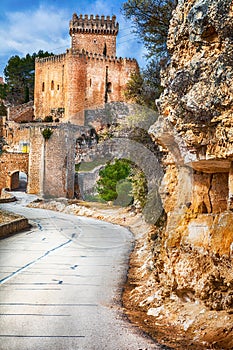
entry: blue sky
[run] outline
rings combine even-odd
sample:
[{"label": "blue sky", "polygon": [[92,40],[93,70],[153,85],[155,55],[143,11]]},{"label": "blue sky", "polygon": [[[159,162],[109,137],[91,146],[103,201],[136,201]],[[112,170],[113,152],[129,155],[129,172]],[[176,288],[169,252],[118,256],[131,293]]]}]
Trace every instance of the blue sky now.
[{"label": "blue sky", "polygon": [[132,57],[136,58],[141,66],[145,66],[145,50],[142,44],[138,43],[139,39],[132,33],[132,27],[130,22],[126,22],[120,10],[124,2],[120,0],[32,0],[0,0],[0,76],[3,76],[3,71],[10,57],[17,54],[21,57],[28,53],[32,54],[41,50],[52,52],[55,54],[63,53],[70,47],[69,26],[69,21],[74,13],[83,14],[116,15],[120,26],[117,42],[117,57]]}]

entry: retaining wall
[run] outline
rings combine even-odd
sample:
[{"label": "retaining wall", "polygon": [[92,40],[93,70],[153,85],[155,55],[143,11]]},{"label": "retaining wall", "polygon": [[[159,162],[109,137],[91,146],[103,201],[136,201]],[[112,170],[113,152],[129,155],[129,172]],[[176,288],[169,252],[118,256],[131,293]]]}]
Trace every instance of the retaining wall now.
[{"label": "retaining wall", "polygon": [[7,223],[1,224],[0,225],[0,239],[3,238],[7,237],[18,232],[22,230],[30,227],[30,226],[27,219],[25,218],[19,218]]}]

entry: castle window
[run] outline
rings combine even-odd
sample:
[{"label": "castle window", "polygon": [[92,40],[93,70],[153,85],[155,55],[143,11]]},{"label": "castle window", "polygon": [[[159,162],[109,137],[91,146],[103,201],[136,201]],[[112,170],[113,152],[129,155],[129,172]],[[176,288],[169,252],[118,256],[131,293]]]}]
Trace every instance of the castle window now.
[{"label": "castle window", "polygon": [[97,40],[95,38],[94,41],[95,45],[97,42]]},{"label": "castle window", "polygon": [[112,91],[112,84],[113,83],[109,82],[107,84],[107,93],[111,93]]},{"label": "castle window", "polygon": [[107,56],[107,47],[106,43],[105,43],[103,51],[103,55],[106,56]]},{"label": "castle window", "polygon": [[51,90],[54,90],[54,81],[52,79],[51,84]]},{"label": "castle window", "polygon": [[92,79],[90,79],[90,88],[92,85]]},{"label": "castle window", "polygon": [[42,92],[46,91],[45,90],[45,83],[43,81],[42,86]]},{"label": "castle window", "polygon": [[57,86],[57,90],[61,89],[60,88],[59,83]]}]

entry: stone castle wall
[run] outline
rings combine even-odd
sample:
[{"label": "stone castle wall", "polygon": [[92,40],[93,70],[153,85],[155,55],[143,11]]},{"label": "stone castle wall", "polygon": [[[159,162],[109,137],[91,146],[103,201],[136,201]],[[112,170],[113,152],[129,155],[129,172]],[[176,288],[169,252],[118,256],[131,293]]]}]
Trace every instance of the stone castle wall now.
[{"label": "stone castle wall", "polygon": [[45,58],[39,61],[36,61],[35,76],[34,104],[35,108],[35,118],[43,118],[46,116],[51,115],[51,109],[58,108],[64,108],[66,95],[67,83],[66,79],[67,75],[65,69],[66,71],[66,54],[52,57]]},{"label": "stone castle wall", "polygon": [[43,118],[51,113],[52,108],[56,110],[60,109],[64,110],[64,121],[70,121],[75,124],[83,125],[84,121],[84,110],[103,107],[106,102],[125,101],[124,92],[126,84],[129,79],[131,74],[139,68],[135,60],[112,57],[104,57],[103,55],[89,54],[86,52],[72,52],[70,49],[65,55],[39,60],[36,63],[35,92],[35,114],[36,118]]},{"label": "stone castle wall", "polygon": [[15,106],[8,109],[8,115],[7,119],[10,120],[12,120],[16,122],[29,122],[33,120],[34,114],[33,101],[30,101],[30,102],[20,105]]},{"label": "stone castle wall", "polygon": [[7,126],[5,122],[3,125],[3,135],[7,145],[4,146],[4,150],[11,152],[20,152],[27,153],[29,152],[30,142],[30,126],[27,124],[21,124],[10,121],[7,121]]},{"label": "stone castle wall", "polygon": [[72,48],[75,50],[80,50],[84,49],[89,52],[96,53],[106,56],[116,56],[116,37],[118,33],[119,25],[116,21],[116,17],[112,15],[112,18],[103,16],[99,17],[97,14],[94,18],[93,14],[89,17],[88,15],[83,16],[74,14],[70,23],[70,31]]},{"label": "stone castle wall", "polygon": [[[75,134],[80,135],[72,126],[68,124],[61,125],[41,123],[37,125],[33,124],[21,125],[14,123],[14,130],[11,145],[7,147],[15,152],[3,152],[0,158],[0,189],[5,188],[16,189],[19,185],[19,171],[25,172],[28,178],[27,188],[27,192],[31,194],[36,194],[47,197],[65,197],[72,198],[74,194],[75,140],[76,142]],[[19,151],[16,154],[16,149],[18,150],[21,143],[22,137],[27,137],[28,147],[27,152]],[[52,129],[52,134],[49,140],[45,140],[42,133],[45,128]],[[10,125],[13,127],[13,123]]]},{"label": "stone castle wall", "polygon": [[43,193],[45,197],[60,197],[73,198],[74,194],[74,186],[75,164],[75,142],[74,133],[72,129],[69,125],[61,125],[63,126],[53,129],[53,133],[50,139],[44,142],[44,166],[44,177],[43,182],[44,184]]},{"label": "stone castle wall", "polygon": [[74,189],[75,145],[74,131],[73,131],[71,126],[67,125],[53,126],[49,126],[52,131],[52,134],[50,138],[46,140],[42,134],[43,130],[48,127],[44,123],[43,125],[31,127],[31,142],[29,160],[28,193],[32,193],[39,194],[45,198],[54,197],[63,197],[72,198],[74,194]]},{"label": "stone castle wall", "polygon": [[49,115],[54,114],[53,111],[62,111],[62,121],[68,121],[78,125],[84,125],[84,118],[85,110],[103,107],[105,103],[116,101],[125,101],[124,90],[129,79],[132,73],[138,70],[138,65],[135,59],[124,59],[116,57],[116,36],[118,32],[118,24],[115,17],[106,17],[80,16],[74,15],[70,23],[71,47],[65,54],[54,56],[36,60],[35,75],[35,115],[36,119],[45,117]]},{"label": "stone castle wall", "polygon": [[0,157],[0,191],[0,193],[3,188],[15,188],[14,177],[14,173],[21,171],[27,174],[28,174],[28,164],[29,158],[28,154],[24,153],[10,153],[4,152]]}]

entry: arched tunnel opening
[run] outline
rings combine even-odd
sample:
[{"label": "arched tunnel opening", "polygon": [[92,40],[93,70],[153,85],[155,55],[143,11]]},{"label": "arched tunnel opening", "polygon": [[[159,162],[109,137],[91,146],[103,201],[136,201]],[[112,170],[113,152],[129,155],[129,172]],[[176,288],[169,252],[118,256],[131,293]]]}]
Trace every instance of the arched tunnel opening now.
[{"label": "arched tunnel opening", "polygon": [[26,173],[21,171],[16,171],[11,174],[10,186],[10,190],[24,192],[28,191],[27,190],[27,186],[28,178]]}]

